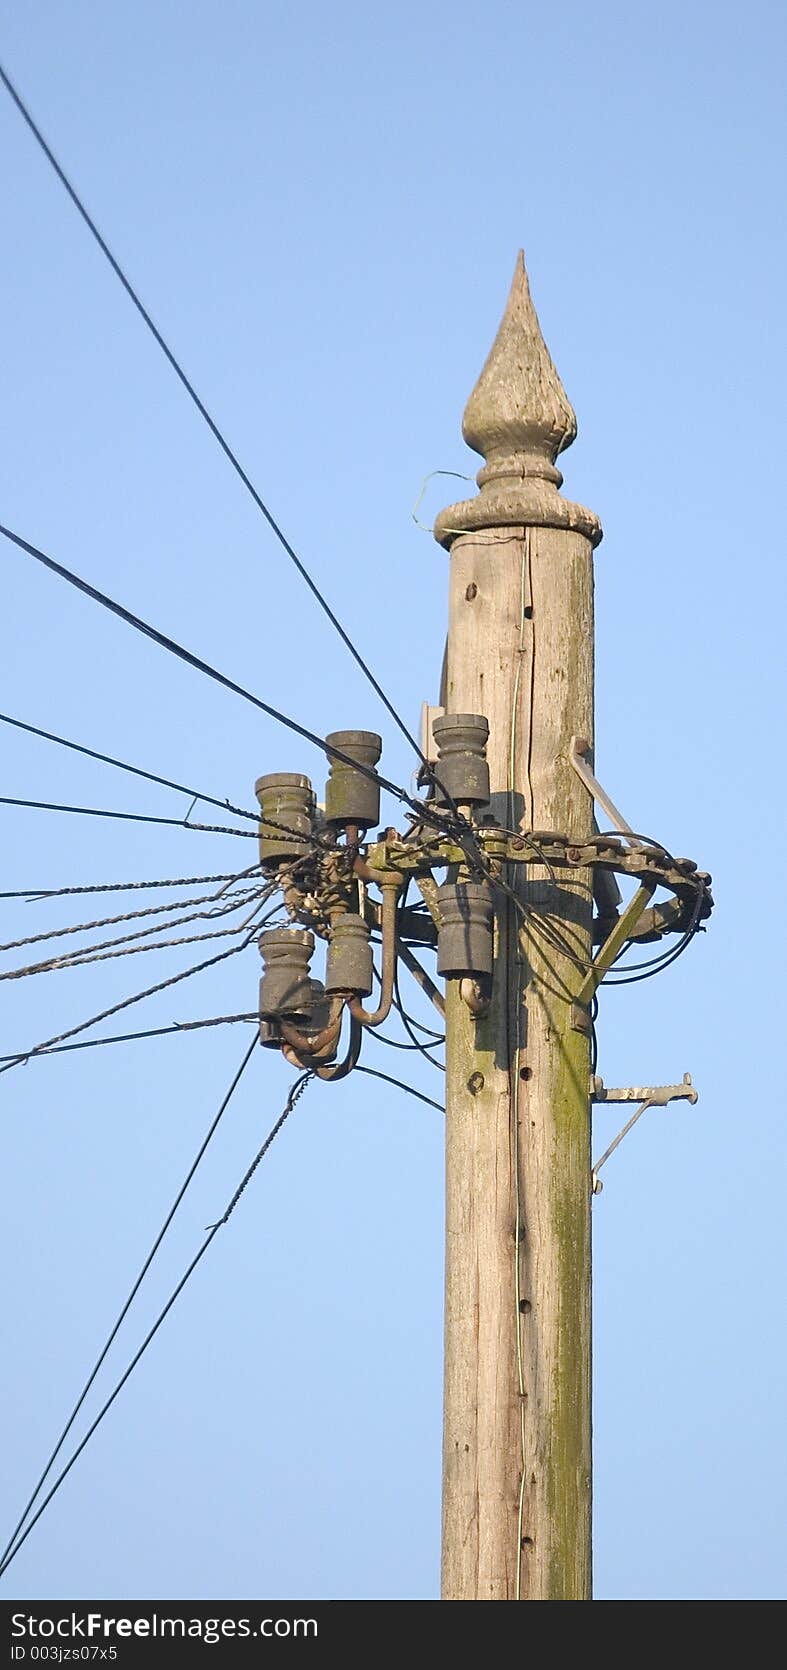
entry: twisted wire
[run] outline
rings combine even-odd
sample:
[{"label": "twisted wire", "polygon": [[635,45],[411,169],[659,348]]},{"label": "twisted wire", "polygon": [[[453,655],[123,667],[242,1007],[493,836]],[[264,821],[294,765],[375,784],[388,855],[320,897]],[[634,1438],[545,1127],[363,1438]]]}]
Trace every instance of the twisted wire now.
[{"label": "twisted wire", "polygon": [[[234,1023],[258,1023],[260,1016],[256,1013],[246,1013],[180,1022],[175,1022],[168,1026],[141,1030],[136,1032],[58,1045],[38,1051],[40,1055],[71,1052],[163,1036]],[[19,1059],[17,1055],[0,1056],[0,1062],[13,1062]]]},{"label": "twisted wire", "polygon": [[115,1014],[209,968],[214,966],[245,949],[251,942],[258,930],[259,923],[251,931],[244,940],[187,969],[179,972],[111,1006],[77,1025],[47,1039],[1,1065],[0,1074],[9,1071],[14,1067],[25,1064],[37,1054],[48,1051],[51,1047],[65,1042]]},{"label": "twisted wire", "polygon": [[[87,933],[103,927],[117,925],[151,916],[155,916],[183,909],[193,904],[207,903],[219,895],[204,894],[188,899],[170,902],[163,905],[149,907],[35,934],[13,941],[0,944],[0,953],[23,948],[27,946],[80,933]],[[244,889],[242,898],[253,898],[255,889]],[[195,918],[187,917],[182,920],[191,920]],[[156,927],[147,931],[156,932]],[[237,892],[234,897],[241,896]],[[204,911],[203,915],[211,914]]]}]

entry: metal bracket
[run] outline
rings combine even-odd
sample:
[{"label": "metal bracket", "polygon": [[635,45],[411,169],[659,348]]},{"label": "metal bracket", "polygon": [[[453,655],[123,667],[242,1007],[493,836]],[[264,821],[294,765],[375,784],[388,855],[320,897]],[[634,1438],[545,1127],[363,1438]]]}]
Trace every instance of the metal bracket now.
[{"label": "metal bracket", "polygon": [[591,1190],[594,1195],[601,1194],[603,1186],[598,1174],[601,1168],[647,1109],[653,1106],[665,1106],[672,1101],[684,1099],[693,1104],[698,1100],[698,1093],[693,1086],[690,1073],[685,1073],[682,1083],[666,1086],[614,1088],[608,1090],[599,1076],[592,1076],[590,1083],[590,1097],[592,1102],[626,1103],[636,1101],[640,1104],[636,1111],[593,1166],[591,1173]]},{"label": "metal bracket", "polygon": [[681,1083],[676,1085],[645,1087],[607,1088],[599,1075],[592,1076],[590,1082],[590,1100],[596,1103],[620,1103],[648,1101],[651,1106],[663,1106],[674,1100],[685,1099],[695,1104],[698,1099],[698,1092],[693,1086],[690,1074],[686,1073]]},{"label": "metal bracket", "polygon": [[648,879],[642,882],[636,893],[621,914],[598,953],[585,977],[572,1005],[571,1025],[574,1030],[587,1031],[589,1026],[587,1009],[603,977],[627,942],[657,886],[657,881]]},{"label": "metal bracket", "polygon": [[573,736],[570,743],[569,762],[596,802],[603,808],[614,827],[624,834],[632,835],[633,831],[613,802],[606,794],[588,763],[587,758],[591,751],[591,744],[584,738]]}]

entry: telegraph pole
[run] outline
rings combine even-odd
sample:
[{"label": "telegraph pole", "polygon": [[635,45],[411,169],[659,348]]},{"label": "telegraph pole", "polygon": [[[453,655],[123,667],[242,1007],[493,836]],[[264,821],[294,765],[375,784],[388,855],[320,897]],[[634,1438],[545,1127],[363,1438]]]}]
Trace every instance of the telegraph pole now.
[{"label": "telegraph pole", "polygon": [[[365,1037],[398,1008],[398,958],[446,1018],[446,1251],[443,1590],[444,1599],[591,1599],[591,1194],[603,1187],[598,1173],[646,1108],[697,1096],[687,1074],[681,1084],[609,1089],[592,1069],[593,995],[629,941],[680,934],[678,945],[646,965],[652,971],[680,956],[711,911],[710,875],[632,831],[593,774],[593,550],[602,534],[594,513],[563,498],[555,459],[575,437],[576,421],[542,337],[520,256],[503,322],[466,409],[463,434],[484,460],[477,497],[441,512],[434,528],[450,559],[449,635],[441,701],[422,775],[430,791],[419,801],[376,772],[383,740],[376,733],[342,729],[319,740],[331,764],[320,821],[310,780],[284,771],[260,777],[260,864],[282,893],[290,922],[261,935],[260,1041],[324,1082],[339,1083],[356,1067]],[[640,1105],[592,1168],[590,1142],[590,1099]],[[365,839],[379,821],[381,787],[392,788],[408,807],[409,831]],[[444,998],[415,953],[432,948],[446,985]],[[327,942],[323,981],[310,973],[316,937]],[[373,939],[380,945],[379,1002],[365,1007],[374,985]],[[405,903],[413,880],[421,889],[427,913]],[[617,830],[595,831],[594,799]],[[638,885],[624,905],[614,875]],[[658,887],[673,897],[651,907]]]},{"label": "telegraph pole", "polygon": [[[591,1594],[591,1442],[590,1037],[578,1024],[572,1001],[591,951],[592,872],[507,864],[503,873],[519,904],[504,896],[497,912],[491,1003],[487,1016],[473,1018],[456,979],[447,983],[446,1287],[443,1540],[444,1599],[589,1599]],[[490,728],[491,814],[508,830],[564,832],[574,842],[592,835],[592,797],[568,764],[572,736],[593,740],[593,548],[602,536],[595,514],[562,498],[555,458],[576,436],[576,420],[543,339],[520,255],[502,325],[464,413],[464,438],[484,459],[477,497],[441,512],[434,534],[450,554],[449,632],[445,690],[446,713],[486,714]]]}]

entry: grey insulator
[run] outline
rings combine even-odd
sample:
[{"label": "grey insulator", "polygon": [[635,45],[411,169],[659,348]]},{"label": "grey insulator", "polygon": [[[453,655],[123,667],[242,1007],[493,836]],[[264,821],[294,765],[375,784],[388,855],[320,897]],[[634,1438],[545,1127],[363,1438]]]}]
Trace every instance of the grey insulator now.
[{"label": "grey insulator", "polygon": [[[377,782],[340,760],[330,759],[325,795],[325,809],[326,821],[340,827],[350,824],[357,824],[367,829],[379,823],[380,809],[380,788]],[[325,740],[369,770],[373,770],[382,755],[382,739],[378,734],[359,730],[330,732]]]},{"label": "grey insulator", "polygon": [[309,963],[314,947],[314,935],[308,930],[282,928],[272,930],[260,936],[258,943],[263,960],[264,971],[260,983],[259,1008],[261,1019],[266,1020],[287,1017],[304,1017],[309,1013],[312,1003],[312,984],[309,973]]},{"label": "grey insulator", "polygon": [[491,974],[493,966],[493,931],[494,911],[492,889],[483,883],[458,883],[442,885],[437,892],[441,921],[438,938],[437,971],[448,978],[470,977]]},{"label": "grey insulator", "polygon": [[[272,773],[260,777],[255,784],[255,790],[260,804],[262,816],[260,824],[260,860],[263,865],[274,865],[286,859],[304,857],[308,851],[313,831],[315,797],[309,778],[296,773]],[[272,821],[266,825],[266,818]]]},{"label": "grey insulator", "polygon": [[485,716],[476,714],[447,714],[433,721],[432,730],[439,754],[434,770],[438,781],[436,796],[438,804],[445,804],[449,796],[457,804],[479,805],[488,802],[490,793],[489,768],[486,759],[486,745],[489,735],[489,725]]},{"label": "grey insulator", "polygon": [[369,996],[373,987],[372,952],[369,927],[362,917],[347,913],[334,922],[332,937],[328,947],[326,980],[325,984],[327,993],[349,991],[361,996]]}]

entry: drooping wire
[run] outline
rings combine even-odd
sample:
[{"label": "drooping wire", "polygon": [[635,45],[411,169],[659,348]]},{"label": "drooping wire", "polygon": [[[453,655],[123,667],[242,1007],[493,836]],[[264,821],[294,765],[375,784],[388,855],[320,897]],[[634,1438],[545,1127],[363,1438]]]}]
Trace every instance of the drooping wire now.
[{"label": "drooping wire", "polygon": [[435,1069],[444,1074],[446,1070],[444,1064],[438,1061],[430,1052],[429,1047],[422,1042],[416,1035],[411,1025],[409,1016],[403,1006],[400,991],[398,958],[396,961],[394,976],[394,1005],[401,1018],[404,1027],[413,1045],[419,1052]]},{"label": "drooping wire", "polygon": [[83,745],[66,739],[0,712],[0,722],[4,723],[121,770],[191,797],[192,803],[201,802],[212,805],[243,818],[258,822],[259,814],[235,806],[227,799],[221,799],[205,794],[141,768],[136,767]]},{"label": "drooping wire", "polygon": [[664,952],[661,957],[652,959],[639,965],[621,965],[621,970],[638,969],[638,972],[620,973],[616,975],[614,963],[603,983],[606,985],[617,986],[635,983],[651,978],[679,959],[685,952],[695,936],[701,932],[700,918],[705,889],[699,893],[691,919],[680,940],[678,945]]},{"label": "drooping wire", "polygon": [[[425,1056],[437,1070],[444,1072],[445,1068],[428,1053],[428,1047],[416,1037],[411,1025],[409,1015],[402,1009],[398,980],[398,957],[395,965],[392,1007],[398,1012],[410,1039],[409,1043],[392,1039],[389,1035],[380,1033],[376,1028],[370,1030],[370,1035],[373,1040],[385,1046],[397,1048],[401,1050],[414,1050]],[[382,980],[377,966],[373,963],[373,976],[378,986],[382,991]],[[444,1042],[444,1035],[435,1035],[437,1042]]]},{"label": "drooping wire", "polygon": [[248,475],[148,312],[126,274],[113,254],[72,183],[61,166],[4,68],[0,65],[0,78],[26,124],[126,293],[230,464],[278,541],[401,733],[412,747],[433,780],[434,772],[408,728],[326,599]]},{"label": "drooping wire", "polygon": [[404,1082],[392,1076],[375,1069],[361,1065],[356,1065],[355,1071],[377,1078],[402,1090],[442,1113],[445,1111],[443,1104],[438,1102]]},{"label": "drooping wire", "polygon": [[23,1531],[15,1539],[0,1564],[0,1576],[2,1576],[59,1489],[96,1430],[103,1420],[142,1357],[220,1229],[227,1223],[244,1191],[313,1075],[310,1071],[306,1071],[292,1085],[283,1110],[246,1172],[223,1214],[206,1232],[204,1240],[137,1351],[72,1455]]},{"label": "drooping wire", "polygon": [[374,1041],[385,1046],[408,1052],[416,1051],[420,1051],[422,1047],[419,1043],[407,1042],[400,1040],[394,1039],[384,1033],[378,1028],[373,1028],[371,1035]]},{"label": "drooping wire", "polygon": [[413,1029],[417,1031],[433,1041],[433,1043],[445,1043],[445,1031],[439,1031],[426,1026],[407,1011],[406,1017]]},{"label": "drooping wire", "polygon": [[0,1568],[11,1550],[44,1484],[128,1312],[217,1129],[254,1052],[257,1042],[256,1036],[244,1053],[241,1063],[211,1123],[141,1267],[126,1299],[84,1384],[52,1451],[13,1531],[0,1556]]}]

